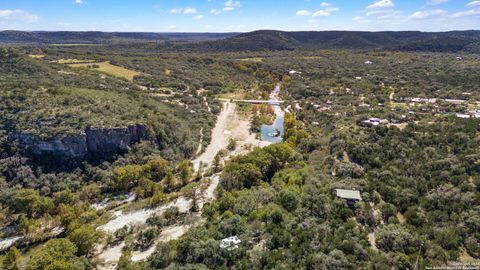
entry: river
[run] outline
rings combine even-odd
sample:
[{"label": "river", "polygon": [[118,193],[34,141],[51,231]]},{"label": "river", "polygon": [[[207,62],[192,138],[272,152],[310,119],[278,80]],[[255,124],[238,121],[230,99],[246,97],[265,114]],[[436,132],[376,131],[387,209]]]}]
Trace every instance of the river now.
[{"label": "river", "polygon": [[[212,138],[210,143],[202,155],[193,160],[195,170],[198,170],[201,164],[207,169],[211,167],[216,154],[227,147],[228,143],[231,138],[237,141],[237,150],[229,152],[225,160],[237,155],[247,153],[255,147],[262,147],[282,141],[282,137],[270,137],[268,133],[273,132],[277,129],[283,134],[284,113],[279,105],[273,105],[276,116],[274,125],[265,125],[261,127],[262,135],[262,140],[258,140],[254,134],[250,133],[251,125],[250,121],[239,116],[236,112],[236,104],[227,101],[223,105],[223,110],[217,118],[217,122],[212,132]],[[180,196],[177,200],[168,204],[160,206],[154,209],[141,209],[124,214],[123,210],[111,211],[113,218],[108,222],[97,229],[112,233],[124,226],[130,226],[133,224],[144,225],[149,217],[153,214],[159,215],[172,206],[177,206],[182,213],[188,213],[190,209],[191,200]],[[155,241],[155,245],[144,251],[134,251],[132,255],[132,261],[140,261],[146,259],[155,251],[155,247],[157,243],[164,241],[168,241],[179,238],[191,227],[201,223],[202,219],[199,217],[190,225],[179,224],[165,229]],[[122,250],[125,244],[122,242],[114,246],[110,246],[98,245],[98,257],[103,260],[106,264],[99,268],[103,270],[110,270],[115,269],[116,265],[122,254]],[[219,174],[210,177],[208,188],[201,191],[199,206],[201,210],[204,204],[215,199],[215,192],[220,180]],[[279,101],[280,84],[278,85],[270,95],[270,101]]]},{"label": "river", "polygon": [[[266,141],[272,143],[277,143],[282,142],[283,138],[284,130],[284,118],[285,114],[280,105],[281,104],[270,105],[273,107],[276,117],[274,123],[271,125],[262,125],[260,129],[261,139],[262,141]],[[279,95],[280,91],[280,84],[278,84],[270,95],[270,101],[280,101]],[[277,130],[280,131],[280,136],[276,137],[273,137],[269,134],[276,132]]]}]

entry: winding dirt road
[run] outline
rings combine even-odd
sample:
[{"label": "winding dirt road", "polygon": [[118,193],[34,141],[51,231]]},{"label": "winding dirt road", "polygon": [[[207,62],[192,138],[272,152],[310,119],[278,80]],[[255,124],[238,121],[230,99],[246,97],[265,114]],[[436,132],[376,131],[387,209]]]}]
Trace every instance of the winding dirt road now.
[{"label": "winding dirt road", "polygon": [[[212,138],[210,143],[203,153],[199,157],[192,161],[196,172],[201,165],[210,168],[214,159],[218,152],[226,148],[230,140],[233,139],[237,142],[237,147],[235,151],[229,152],[225,159],[229,159],[233,156],[246,153],[250,151],[255,147],[264,147],[271,143],[258,140],[254,134],[250,133],[250,129],[251,125],[249,119],[243,118],[236,113],[236,103],[225,102],[222,110],[217,119],[216,125],[212,131]],[[100,226],[98,229],[111,233],[125,226],[130,226],[134,224],[144,225],[149,217],[154,214],[161,214],[168,208],[174,206],[179,208],[180,212],[186,213],[190,210],[191,200],[181,197],[175,201],[165,205],[152,209],[142,209],[127,213],[120,211],[113,212],[114,218],[104,225]],[[199,224],[203,221],[198,213],[194,222],[189,225],[178,225],[169,227],[162,231],[152,247],[142,252],[133,252],[132,257],[132,261],[139,261],[144,260],[150,256],[155,251],[155,247],[157,243],[169,241],[177,239],[184,235],[191,227]],[[105,265],[99,269],[104,270],[111,270],[115,269],[125,244],[122,242],[115,246],[109,247],[99,247],[99,253],[98,258],[104,261]],[[198,190],[197,193],[200,193],[199,208],[202,209],[205,203],[215,199],[215,191],[219,183],[219,174],[210,177],[207,188],[202,191]]]}]

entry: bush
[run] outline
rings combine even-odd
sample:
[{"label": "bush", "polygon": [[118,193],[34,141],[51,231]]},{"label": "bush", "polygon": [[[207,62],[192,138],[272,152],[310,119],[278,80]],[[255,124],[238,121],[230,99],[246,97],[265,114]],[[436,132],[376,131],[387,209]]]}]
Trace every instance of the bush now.
[{"label": "bush", "polygon": [[136,241],[136,248],[139,249],[144,250],[151,246],[154,242],[155,240],[158,236],[160,232],[156,227],[151,227],[137,234]]}]

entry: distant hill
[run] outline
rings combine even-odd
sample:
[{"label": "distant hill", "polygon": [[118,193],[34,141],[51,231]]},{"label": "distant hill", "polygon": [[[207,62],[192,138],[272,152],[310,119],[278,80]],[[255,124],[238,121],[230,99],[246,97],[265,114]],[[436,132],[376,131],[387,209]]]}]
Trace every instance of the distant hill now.
[{"label": "distant hill", "polygon": [[182,48],[218,51],[243,51],[250,50],[248,51],[271,50],[293,50],[302,45],[301,43],[290,36],[286,32],[274,31],[256,31],[254,32],[241,34],[228,38],[209,42],[205,42],[194,44],[185,44],[181,46]]},{"label": "distant hill", "polygon": [[60,31],[56,32],[40,31],[29,32],[19,31],[0,31],[0,43],[27,44],[73,44],[82,43],[93,44],[119,42],[138,41],[209,41],[228,38],[238,35],[238,33],[157,33],[129,32],[78,32]]},{"label": "distant hill", "polygon": [[191,49],[196,48],[200,50],[245,51],[272,50],[317,49],[356,49],[360,50],[383,49],[392,49],[406,51],[425,51],[448,52],[457,52],[465,50],[472,52],[480,53],[480,31],[463,31],[441,32],[436,33],[430,32],[407,31],[397,32],[358,32],[352,31],[290,32],[263,30],[242,34],[221,40],[209,41],[197,44],[186,44],[181,46]]},{"label": "distant hill", "polygon": [[219,51],[254,51],[310,49],[344,49],[365,50],[380,49],[410,51],[455,52],[464,51],[474,53],[480,53],[480,31],[475,30],[465,31],[435,32],[403,31],[396,32],[392,31],[377,32],[343,31],[310,31],[290,32],[270,30],[261,30],[247,33],[145,33],[139,32],[135,33],[119,32],[42,32],[4,31],[0,33],[0,43],[33,44],[109,44],[117,42],[148,42],[152,41],[165,42],[174,42],[172,46],[162,47],[158,50],[206,51],[214,52]]}]

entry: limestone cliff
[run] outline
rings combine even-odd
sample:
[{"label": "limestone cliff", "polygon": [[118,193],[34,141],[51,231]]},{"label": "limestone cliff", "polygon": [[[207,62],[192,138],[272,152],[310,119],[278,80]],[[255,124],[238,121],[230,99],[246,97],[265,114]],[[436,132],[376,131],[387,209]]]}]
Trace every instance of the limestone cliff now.
[{"label": "limestone cliff", "polygon": [[31,135],[15,132],[10,134],[9,138],[11,143],[17,143],[20,148],[28,153],[36,156],[43,155],[50,155],[69,158],[79,159],[83,159],[89,156],[106,156],[119,153],[126,152],[132,144],[136,143],[148,138],[148,133],[145,125],[137,124],[122,128],[88,128],[82,133],[77,135],[63,136],[49,140],[41,140]]}]

